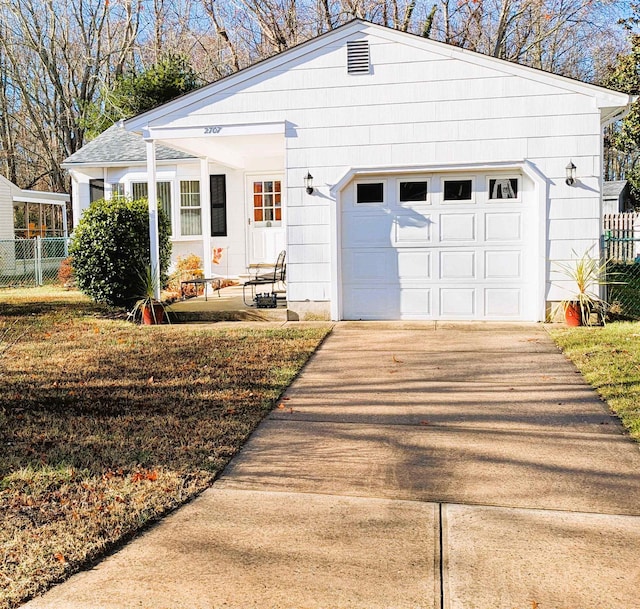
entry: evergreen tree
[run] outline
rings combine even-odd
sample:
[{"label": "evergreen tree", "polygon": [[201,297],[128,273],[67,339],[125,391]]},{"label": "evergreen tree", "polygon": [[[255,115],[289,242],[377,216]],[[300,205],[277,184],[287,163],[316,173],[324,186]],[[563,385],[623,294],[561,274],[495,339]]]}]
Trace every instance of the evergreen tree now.
[{"label": "evergreen tree", "polygon": [[118,120],[130,118],[154,108],[198,87],[199,81],[196,73],[185,56],[169,52],[155,64],[140,73],[127,73],[118,78],[113,89],[104,93],[101,101],[94,106],[87,126],[91,137],[95,137]]}]

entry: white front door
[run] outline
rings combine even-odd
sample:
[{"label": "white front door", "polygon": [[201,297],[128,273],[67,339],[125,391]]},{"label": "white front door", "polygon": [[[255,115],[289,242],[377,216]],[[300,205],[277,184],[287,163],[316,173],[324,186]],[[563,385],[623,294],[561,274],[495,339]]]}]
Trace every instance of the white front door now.
[{"label": "white front door", "polygon": [[256,175],[247,177],[247,187],[248,243],[249,264],[260,263],[274,263],[280,251],[285,249],[286,239],[283,185],[282,176],[276,175]]}]

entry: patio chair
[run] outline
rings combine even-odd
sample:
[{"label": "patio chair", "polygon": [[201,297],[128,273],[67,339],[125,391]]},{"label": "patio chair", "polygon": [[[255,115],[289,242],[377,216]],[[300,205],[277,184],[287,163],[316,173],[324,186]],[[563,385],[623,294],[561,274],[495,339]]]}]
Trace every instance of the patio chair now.
[{"label": "patio chair", "polygon": [[[278,256],[272,271],[257,275],[243,284],[243,301],[246,306],[251,306],[256,300],[256,292],[258,287],[265,286],[270,286],[269,292],[276,300],[276,286],[284,286],[286,282],[286,267],[285,263],[286,251],[282,250]],[[251,299],[249,303],[247,300],[247,288],[250,288],[251,294]]]}]

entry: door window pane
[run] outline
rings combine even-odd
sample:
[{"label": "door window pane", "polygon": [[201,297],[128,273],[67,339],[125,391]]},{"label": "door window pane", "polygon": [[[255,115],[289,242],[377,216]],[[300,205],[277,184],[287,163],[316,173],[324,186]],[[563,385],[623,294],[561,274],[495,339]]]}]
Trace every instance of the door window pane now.
[{"label": "door window pane", "polygon": [[424,180],[422,181],[412,181],[400,182],[399,192],[400,202],[427,202],[428,186],[428,182]]},{"label": "door window pane", "polygon": [[447,201],[472,200],[472,179],[466,179],[464,180],[444,180],[444,200]]},{"label": "door window pane", "polygon": [[518,196],[518,178],[508,178],[504,179],[489,179],[489,200],[504,199],[516,199]]},{"label": "door window pane", "polygon": [[384,203],[384,182],[377,182],[375,183],[358,183],[356,186],[356,202],[359,204],[379,204]]},{"label": "door window pane", "polygon": [[268,226],[281,222],[282,218],[282,204],[281,181],[253,181],[253,188],[254,222],[260,222],[269,223]]}]

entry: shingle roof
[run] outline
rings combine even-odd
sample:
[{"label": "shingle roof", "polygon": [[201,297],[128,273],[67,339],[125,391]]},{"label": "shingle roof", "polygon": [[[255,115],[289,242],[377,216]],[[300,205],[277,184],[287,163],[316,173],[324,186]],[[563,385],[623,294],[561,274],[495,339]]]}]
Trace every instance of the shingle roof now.
[{"label": "shingle roof", "polygon": [[[62,165],[121,163],[142,162],[146,161],[146,148],[145,143],[141,136],[127,131],[122,127],[120,123],[116,123],[66,159]],[[156,144],[156,160],[170,160],[193,159],[194,156],[162,145]]]},{"label": "shingle roof", "polygon": [[617,199],[626,186],[628,181],[624,180],[619,180],[617,181],[605,181],[603,185],[603,198],[613,198]]}]

